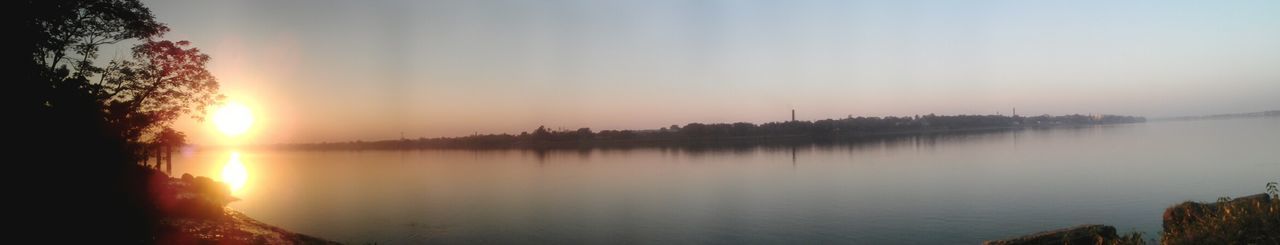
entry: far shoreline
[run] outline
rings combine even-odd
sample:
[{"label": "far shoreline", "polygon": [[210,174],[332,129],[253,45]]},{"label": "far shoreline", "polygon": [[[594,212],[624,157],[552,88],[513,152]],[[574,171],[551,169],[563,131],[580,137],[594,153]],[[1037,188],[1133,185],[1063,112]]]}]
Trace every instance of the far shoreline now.
[{"label": "far shoreline", "polygon": [[535,144],[517,144],[498,146],[447,145],[443,146],[429,145],[424,146],[397,144],[404,142],[414,142],[409,140],[356,141],[337,143],[301,143],[236,146],[221,145],[217,146],[200,146],[199,149],[277,150],[288,151],[401,151],[424,150],[465,150],[474,151],[497,150],[531,150],[535,151],[554,150],[624,149],[670,148],[722,148],[769,146],[795,146],[813,144],[854,144],[872,141],[903,138],[915,136],[980,134],[1028,130],[1044,130],[1137,124],[1146,122],[1127,122],[1125,123],[1091,123],[1069,124],[993,126],[949,129],[941,128],[881,132],[873,132],[825,135],[778,135],[701,138],[692,139],[686,138],[607,140],[591,140],[560,142],[546,142]]},{"label": "far shoreline", "polygon": [[[403,140],[392,140],[332,142],[290,143],[243,145],[190,145],[196,150],[273,150],[296,151],[395,151],[418,150],[566,150],[603,149],[661,148],[674,147],[682,148],[764,146],[789,146],[809,144],[836,144],[857,143],[866,141],[925,135],[941,135],[1002,132],[1007,131],[1053,129],[1086,127],[1110,125],[1148,123],[1163,123],[1280,118],[1280,111],[1266,111],[1264,112],[1229,114],[1238,116],[1227,117],[1221,115],[1197,117],[1164,118],[1146,119],[1140,122],[1116,123],[1045,124],[1035,125],[1017,125],[948,129],[928,129],[901,131],[832,135],[799,135],[728,137],[696,139],[646,139],[624,140],[596,140],[565,142],[556,142],[552,144],[493,146],[422,146],[412,147],[376,145],[399,142]],[[449,136],[431,139],[449,139]],[[476,137],[467,136],[454,138]]]}]

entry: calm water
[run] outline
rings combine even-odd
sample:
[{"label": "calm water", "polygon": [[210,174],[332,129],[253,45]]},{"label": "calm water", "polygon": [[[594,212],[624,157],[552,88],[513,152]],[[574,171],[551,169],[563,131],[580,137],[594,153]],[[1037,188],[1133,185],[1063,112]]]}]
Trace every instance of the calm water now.
[{"label": "calm water", "polygon": [[231,207],[269,224],[342,242],[391,244],[435,242],[504,243],[863,243],[972,243],[1084,223],[1108,223],[1123,231],[1138,230],[1155,237],[1163,208],[1184,200],[1211,201],[1220,196],[1237,196],[1263,192],[1265,182],[1280,180],[1280,119],[1171,122],[956,135],[908,137],[851,144],[750,147],[709,149],[647,149],[538,152],[513,150],[503,151],[431,150],[413,151],[238,151],[237,161],[227,149],[190,152],[175,158],[174,172],[219,177],[229,163],[242,165],[248,177]]}]

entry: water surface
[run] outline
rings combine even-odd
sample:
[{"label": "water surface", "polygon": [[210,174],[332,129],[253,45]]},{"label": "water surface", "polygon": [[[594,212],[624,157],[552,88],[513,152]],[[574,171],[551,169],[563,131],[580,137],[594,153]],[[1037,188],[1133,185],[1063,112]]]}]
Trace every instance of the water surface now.
[{"label": "water surface", "polygon": [[1238,196],[1263,192],[1265,182],[1280,180],[1280,120],[1274,118],[1137,124],[904,137],[845,144],[776,145],[747,147],[606,149],[554,151],[495,150],[331,151],[212,150],[188,152],[175,157],[174,172],[218,177],[230,165],[242,165],[248,178],[235,194],[243,199],[230,206],[266,223],[342,242],[392,244],[433,242],[538,243],[857,243],[864,244],[909,243],[949,244],[970,243],[1085,223],[1102,223],[1155,236],[1163,209],[1182,200],[1211,201],[1220,196]]}]

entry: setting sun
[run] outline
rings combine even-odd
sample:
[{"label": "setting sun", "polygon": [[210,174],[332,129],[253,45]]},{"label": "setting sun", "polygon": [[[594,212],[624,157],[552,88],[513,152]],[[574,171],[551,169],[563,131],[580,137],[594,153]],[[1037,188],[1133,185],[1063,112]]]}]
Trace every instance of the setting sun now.
[{"label": "setting sun", "polygon": [[213,121],[216,127],[225,135],[233,137],[241,135],[248,131],[254,120],[252,113],[248,107],[235,101],[226,103],[223,107],[219,108],[213,116]]}]

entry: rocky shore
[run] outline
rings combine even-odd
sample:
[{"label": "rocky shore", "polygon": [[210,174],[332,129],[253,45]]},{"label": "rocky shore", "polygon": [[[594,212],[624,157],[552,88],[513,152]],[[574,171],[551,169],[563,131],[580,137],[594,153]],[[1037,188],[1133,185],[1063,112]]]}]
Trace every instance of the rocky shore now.
[{"label": "rocky shore", "polygon": [[230,209],[225,206],[238,199],[232,196],[226,185],[205,177],[194,177],[186,173],[180,178],[173,178],[155,171],[150,182],[150,194],[155,203],[156,219],[154,229],[154,242],[160,244],[340,244],[335,242],[312,236],[296,233],[255,220],[242,213]]},{"label": "rocky shore", "polygon": [[1116,241],[1120,239],[1114,227],[1106,225],[1095,224],[1091,224],[1040,232],[1015,238],[1000,240],[985,241],[983,245],[1018,245],[1041,244],[1109,244],[1108,241]]},{"label": "rocky shore", "polygon": [[[1166,209],[1163,215],[1163,231],[1159,235],[1160,241],[1151,240],[1152,243],[1167,244],[1280,244],[1280,201],[1277,202],[1275,193],[1264,193],[1231,199],[1224,198],[1214,203],[1185,202]],[[1117,235],[1115,226],[1092,224],[1047,231],[1007,239],[986,241],[982,244],[997,245],[1098,244],[1147,244],[1139,233]]]},{"label": "rocky shore", "polygon": [[222,217],[210,219],[206,218],[174,217],[163,218],[159,223],[156,242],[160,244],[341,244],[320,238],[292,232],[260,222],[234,210],[224,209]]}]

